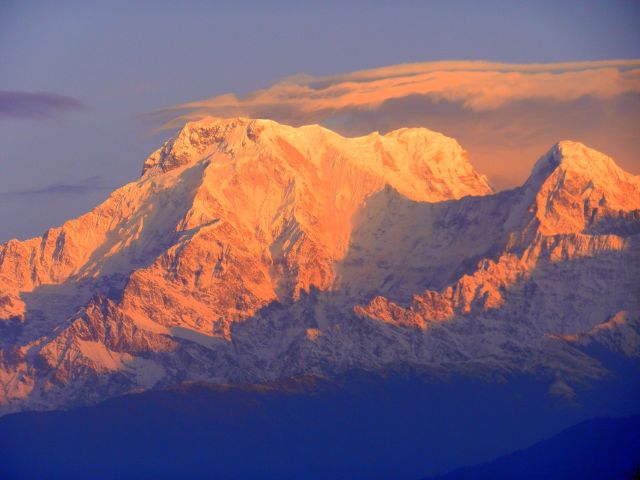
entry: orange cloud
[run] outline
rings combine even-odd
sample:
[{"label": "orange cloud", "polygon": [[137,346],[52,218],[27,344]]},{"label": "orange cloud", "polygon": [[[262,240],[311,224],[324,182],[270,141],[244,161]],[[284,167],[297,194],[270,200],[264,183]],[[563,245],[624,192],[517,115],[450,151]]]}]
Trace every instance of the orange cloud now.
[{"label": "orange cloud", "polygon": [[522,182],[528,173],[532,163],[556,141],[566,139],[582,141],[613,156],[625,169],[640,171],[640,138],[636,133],[640,117],[640,60],[611,60],[604,61],[545,64],[510,64],[473,61],[454,61],[405,64],[324,77],[301,75],[286,78],[267,88],[242,96],[228,94],[166,108],[154,113],[165,122],[163,128],[180,127],[184,122],[208,116],[243,116],[272,119],[294,125],[321,123],[345,135],[365,134],[373,130],[386,131],[405,126],[421,126],[440,131],[457,139],[469,150],[471,160],[482,173],[488,174],[497,188],[506,188]]},{"label": "orange cloud", "polygon": [[220,116],[285,116],[281,120],[296,123],[321,119],[346,109],[375,109],[388,100],[403,98],[412,95],[421,95],[458,103],[471,110],[478,111],[497,109],[510,102],[522,100],[540,99],[565,102],[588,96],[606,99],[629,93],[640,93],[640,60],[618,60],[614,61],[524,65],[481,62],[439,62],[399,65],[329,77],[296,76],[287,78],[269,87],[241,97],[231,94],[221,95],[204,100],[174,106],[157,112],[163,114],[182,113],[166,125],[172,128],[182,122],[209,115]]}]

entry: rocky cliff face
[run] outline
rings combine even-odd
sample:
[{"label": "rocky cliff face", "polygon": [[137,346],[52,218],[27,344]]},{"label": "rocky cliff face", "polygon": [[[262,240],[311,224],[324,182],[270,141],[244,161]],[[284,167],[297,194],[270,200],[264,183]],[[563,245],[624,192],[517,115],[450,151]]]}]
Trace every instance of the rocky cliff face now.
[{"label": "rocky cliff face", "polygon": [[638,356],[640,252],[640,179],[621,170],[611,159],[580,144],[562,141],[540,159],[528,181],[519,189],[493,194],[485,178],[474,171],[457,141],[424,129],[405,129],[349,139],[317,126],[291,128],[269,120],[207,119],[187,125],[146,160],[140,179],[119,189],[94,210],[30,241],[10,241],[0,247],[0,400],[4,412],[22,408],[51,408],[95,401],[111,395],[194,380],[217,382],[256,382],[309,373],[328,375],[355,368],[380,370],[403,363],[440,372],[530,372],[566,378],[603,375],[602,366],[584,352],[593,341],[630,356]]}]

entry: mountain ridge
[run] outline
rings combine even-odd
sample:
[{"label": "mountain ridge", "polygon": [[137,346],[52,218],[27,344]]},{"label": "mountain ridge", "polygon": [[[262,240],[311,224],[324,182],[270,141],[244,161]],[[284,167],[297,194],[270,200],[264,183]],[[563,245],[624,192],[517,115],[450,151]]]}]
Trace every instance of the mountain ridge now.
[{"label": "mountain ridge", "polygon": [[[0,379],[6,408],[51,408],[79,398],[89,402],[136,388],[150,388],[191,380],[220,382],[261,381],[302,374],[331,374],[354,366],[374,370],[398,361],[433,368],[544,371],[563,377],[604,375],[605,370],[582,350],[583,336],[615,317],[611,329],[628,328],[624,343],[604,342],[635,357],[640,307],[632,297],[640,220],[640,178],[624,172],[609,158],[576,142],[560,142],[541,158],[523,187],[494,194],[485,178],[475,172],[458,142],[426,129],[406,129],[348,139],[318,126],[292,128],[271,120],[209,119],[188,124],[145,161],[141,178],[120,188],[91,212],[25,242],[12,240],[0,246],[0,320],[3,333]],[[579,299],[562,284],[571,278],[587,284]],[[594,288],[605,288],[606,301],[591,295]],[[600,286],[594,271],[612,281]],[[597,176],[587,166],[598,161]]]},{"label": "mountain ridge", "polygon": [[584,421],[530,447],[503,456],[484,464],[461,468],[440,476],[428,478],[433,480],[494,479],[526,478],[569,479],[573,478],[594,479],[606,478],[627,479],[635,478],[640,472],[640,442],[637,431],[640,426],[640,416],[620,418],[597,418]]}]

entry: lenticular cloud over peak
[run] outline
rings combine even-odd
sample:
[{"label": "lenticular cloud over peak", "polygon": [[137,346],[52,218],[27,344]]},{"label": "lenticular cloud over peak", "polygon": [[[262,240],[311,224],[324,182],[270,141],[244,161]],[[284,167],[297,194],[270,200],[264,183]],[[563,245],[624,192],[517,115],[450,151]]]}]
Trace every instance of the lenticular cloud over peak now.
[{"label": "lenticular cloud over peak", "polygon": [[640,60],[612,60],[608,61],[540,64],[512,64],[477,61],[456,61],[403,64],[325,77],[302,75],[288,77],[267,88],[242,96],[230,94],[215,96],[205,100],[180,104],[161,110],[157,113],[181,113],[178,117],[169,122],[166,126],[175,126],[185,120],[198,119],[208,115],[225,116],[276,117],[289,116],[286,120],[303,123],[334,115],[343,110],[375,108],[387,101],[417,95],[459,103],[469,110],[480,111],[498,109],[514,101],[538,99],[566,102],[585,96],[606,99],[629,93],[640,93]]},{"label": "lenticular cloud over peak", "polygon": [[640,141],[633,128],[640,120],[640,60],[607,60],[583,62],[534,64],[514,64],[479,61],[448,61],[402,64],[323,77],[300,75],[290,76],[268,87],[245,95],[225,94],[164,108],[150,115],[165,128],[179,128],[187,121],[198,120],[209,116],[267,118],[293,125],[320,123],[347,136],[367,134],[372,131],[388,132],[406,126],[423,126],[456,137],[469,152],[471,160],[478,169],[487,174],[497,189],[510,188],[523,182],[539,154],[556,141],[568,139],[590,144],[615,156],[621,165],[633,172],[640,171],[636,153],[640,147]]}]

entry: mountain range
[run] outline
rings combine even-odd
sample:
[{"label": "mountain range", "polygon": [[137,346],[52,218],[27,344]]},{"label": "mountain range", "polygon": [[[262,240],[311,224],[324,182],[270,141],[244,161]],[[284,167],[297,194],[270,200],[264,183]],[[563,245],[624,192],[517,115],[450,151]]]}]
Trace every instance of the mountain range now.
[{"label": "mountain range", "polygon": [[475,171],[457,141],[421,127],[348,139],[317,125],[294,128],[268,120],[208,118],[187,124],[144,162],[140,178],[118,189],[93,210],[35,238],[0,244],[0,413],[88,405],[126,393],[160,389],[192,382],[219,384],[258,384],[311,375],[329,379],[355,370],[388,374],[408,368],[428,377],[441,379],[459,375],[498,382],[516,374],[543,380],[550,395],[570,401],[580,386],[615,374],[606,359],[614,357],[637,363],[640,351],[640,178],[619,168],[612,159],[578,142],[560,141],[537,161],[527,181],[519,188],[495,193],[485,177]]}]

